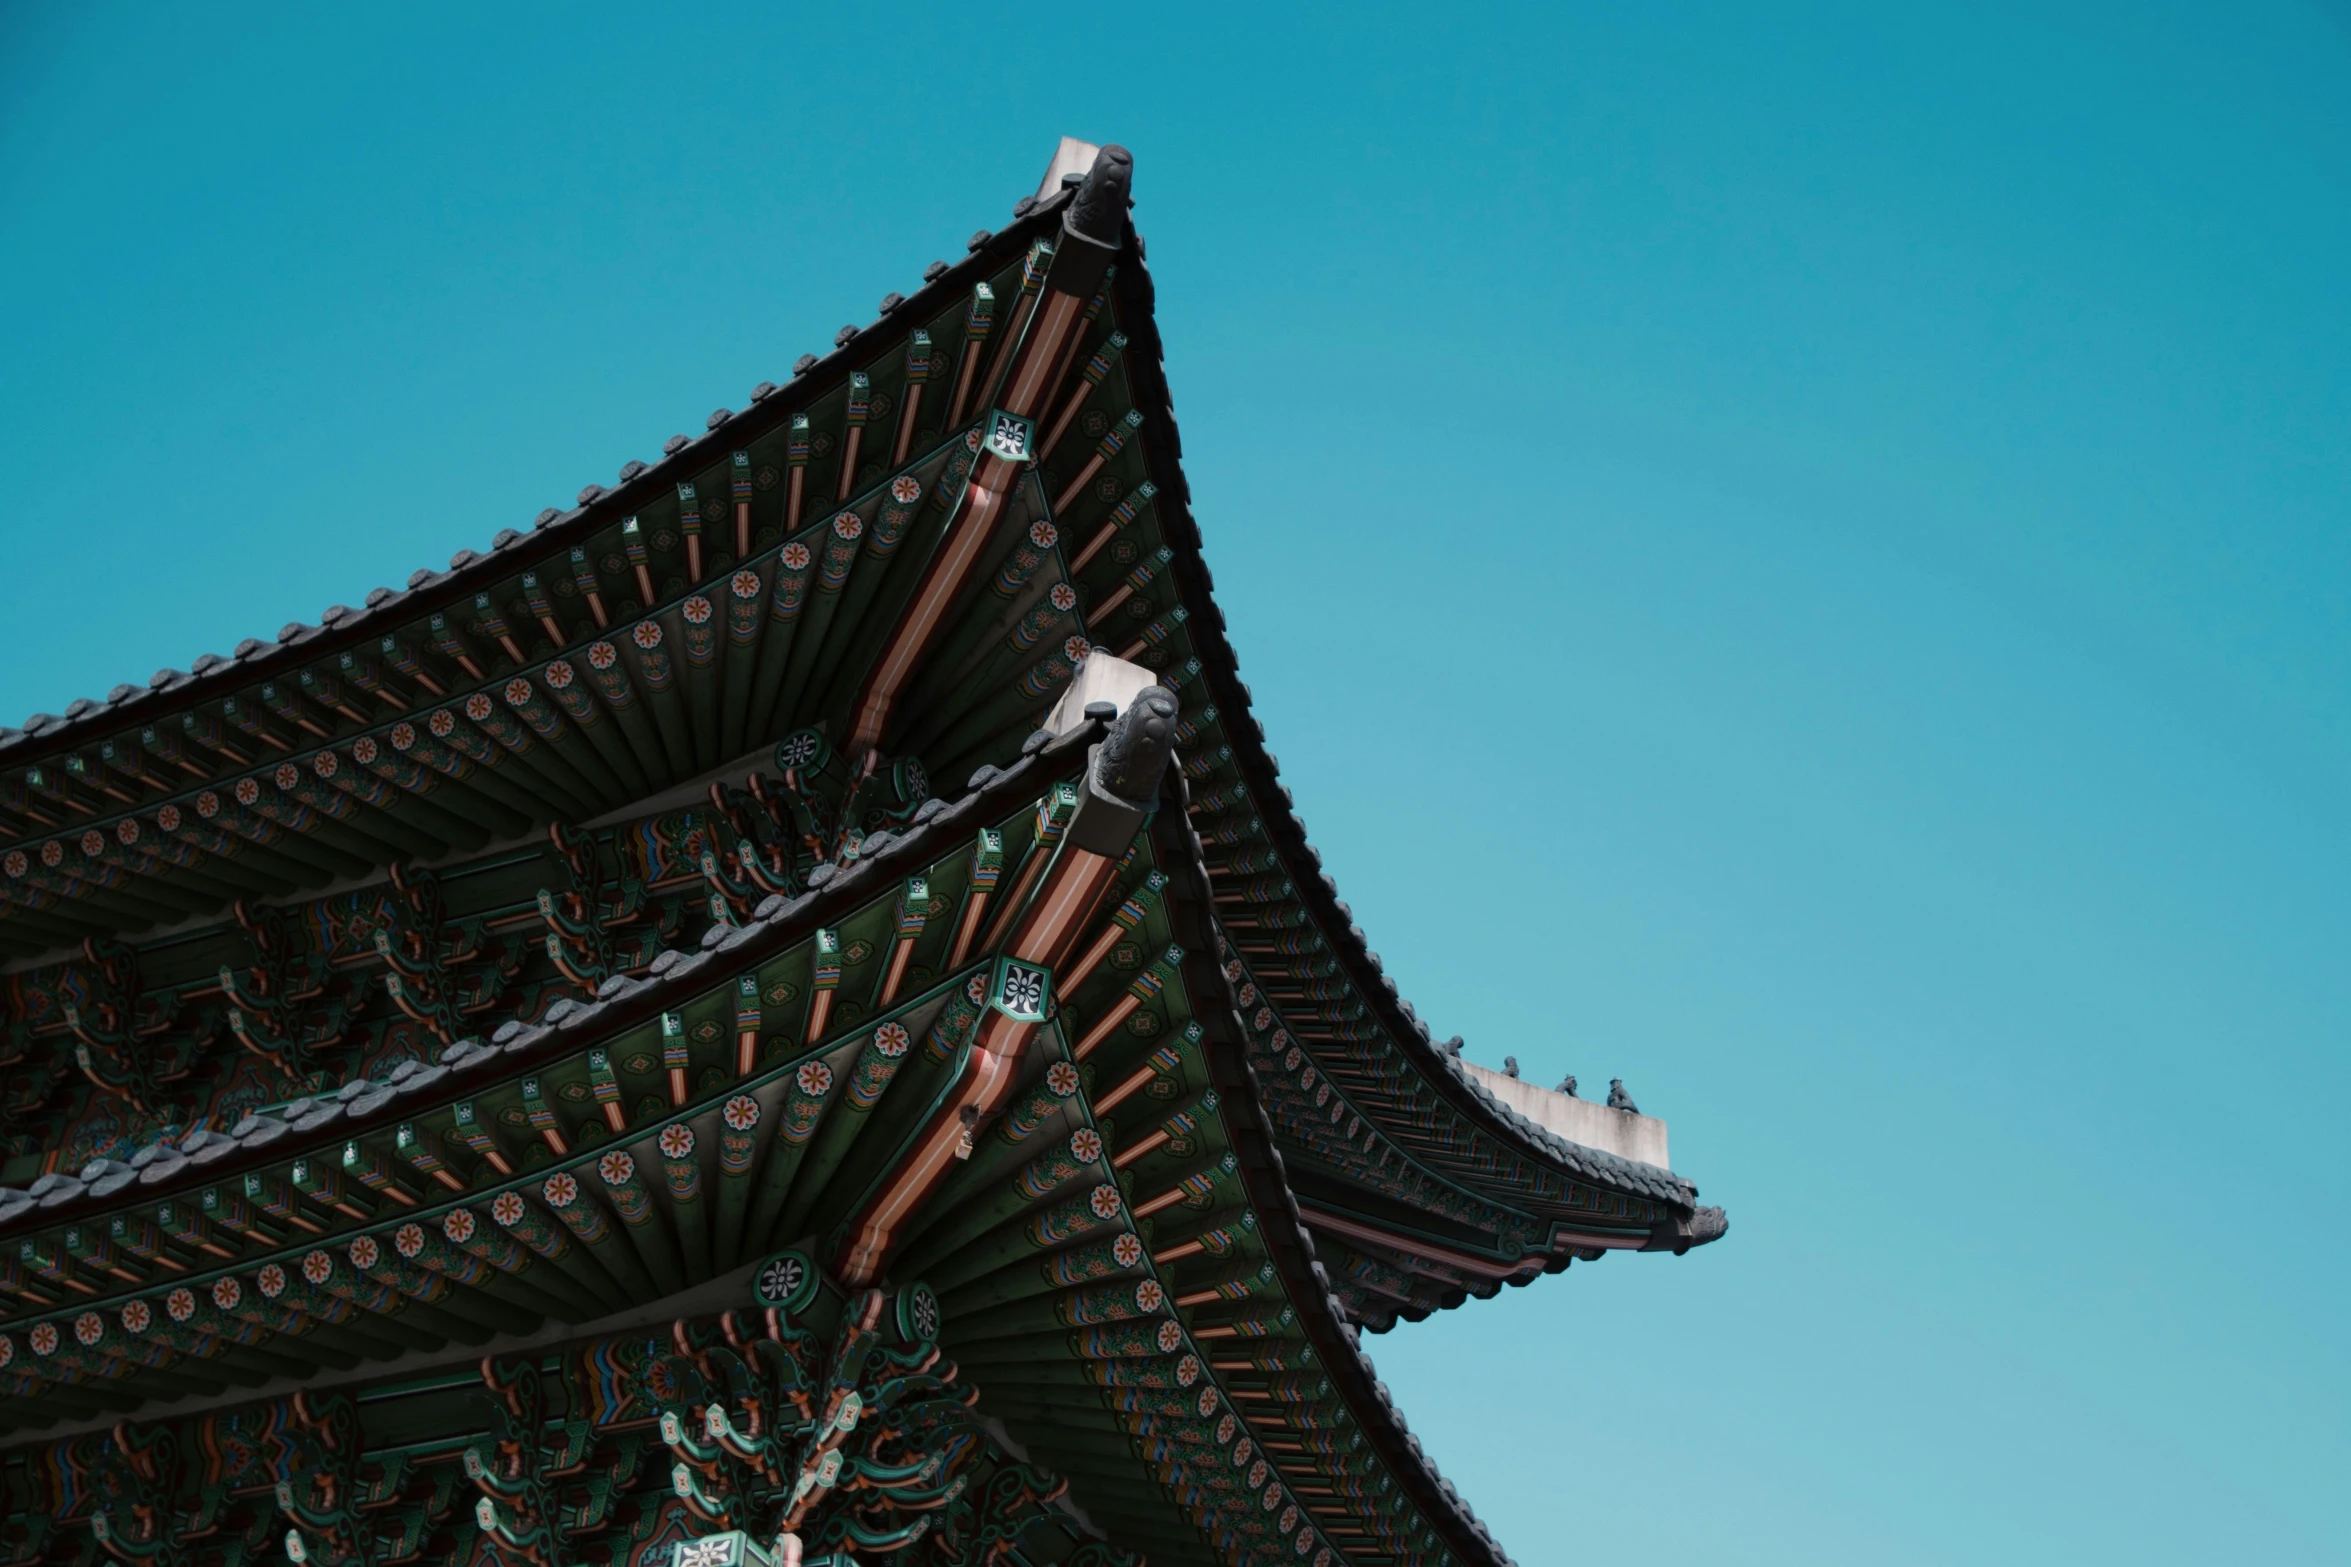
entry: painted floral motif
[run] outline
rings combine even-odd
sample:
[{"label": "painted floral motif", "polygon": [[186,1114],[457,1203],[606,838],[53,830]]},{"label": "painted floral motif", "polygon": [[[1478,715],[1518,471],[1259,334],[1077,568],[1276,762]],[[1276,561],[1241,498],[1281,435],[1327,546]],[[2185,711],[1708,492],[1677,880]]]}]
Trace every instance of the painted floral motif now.
[{"label": "painted floral motif", "polygon": [[1065,640],[1063,647],[1064,655],[1074,664],[1082,661],[1092,652],[1093,646],[1089,640],[1082,636],[1073,635]]},{"label": "painted floral motif", "polygon": [[287,1279],[282,1266],[271,1262],[258,1271],[256,1282],[265,1298],[274,1299],[282,1295],[287,1285]]},{"label": "painted floral motif", "polygon": [[1171,1319],[1161,1324],[1156,1335],[1156,1342],[1162,1352],[1171,1353],[1180,1348],[1183,1342],[1183,1329],[1179,1323]]},{"label": "painted floral motif", "polygon": [[727,1101],[722,1110],[722,1118],[729,1128],[736,1131],[747,1131],[755,1127],[760,1117],[760,1107],[757,1100],[749,1095],[737,1095]]},{"label": "painted floral motif", "polygon": [[1298,1510],[1294,1504],[1283,1508],[1277,1526],[1282,1533],[1287,1534],[1296,1528],[1299,1518]]},{"label": "painted floral motif", "polygon": [[1039,549],[1051,549],[1058,543],[1058,533],[1052,522],[1040,519],[1032,524],[1029,530],[1029,538]]},{"label": "painted floral motif", "polygon": [[183,818],[182,813],[176,805],[166,804],[158,810],[157,821],[161,830],[166,833],[174,833],[180,828]]},{"label": "painted floral motif", "polygon": [[761,590],[761,581],[756,572],[745,569],[734,573],[730,579],[730,590],[735,598],[748,601],[756,598]]},{"label": "painted floral motif", "polygon": [[796,542],[786,544],[781,553],[781,561],[785,568],[794,571],[802,571],[808,568],[812,560],[812,553],[806,545]]},{"label": "painted floral motif", "polygon": [[135,1335],[144,1334],[152,1323],[152,1309],[144,1300],[134,1300],[125,1304],[118,1313],[119,1319],[127,1332]]},{"label": "painted floral motif", "polygon": [[617,1150],[604,1155],[599,1161],[599,1174],[608,1186],[622,1186],[634,1179],[636,1173],[633,1160],[626,1152]]},{"label": "painted floral motif", "polygon": [[921,488],[920,483],[909,475],[902,475],[892,481],[891,492],[892,498],[902,505],[910,505],[920,498]]},{"label": "painted floral motif", "polygon": [[1231,1443],[1237,1426],[1235,1417],[1228,1412],[1220,1418],[1215,1429],[1216,1439],[1219,1445]]},{"label": "painted floral motif", "polygon": [[822,737],[815,730],[799,730],[788,736],[779,744],[776,756],[777,764],[789,771],[805,767],[815,760],[823,748]]},{"label": "painted floral motif", "polygon": [[895,1059],[906,1054],[911,1042],[909,1032],[900,1023],[890,1022],[879,1026],[875,1032],[874,1041],[877,1051],[885,1057]]},{"label": "painted floral motif", "polygon": [[105,847],[105,835],[93,828],[82,833],[79,843],[85,856],[94,857],[102,853]]},{"label": "painted floral motif", "polygon": [[395,1231],[393,1238],[394,1247],[403,1258],[415,1259],[425,1249],[426,1237],[421,1225],[411,1222],[402,1226]]},{"label": "painted floral motif", "polygon": [[15,1348],[13,1340],[5,1335],[0,1335],[0,1368],[4,1368],[13,1363],[15,1356]]},{"label": "painted floral motif", "polygon": [[454,732],[456,721],[455,715],[449,708],[438,709],[429,716],[427,722],[428,729],[435,737],[446,738]]},{"label": "painted floral motif", "polygon": [[1246,1482],[1250,1489],[1257,1490],[1265,1485],[1270,1473],[1268,1465],[1261,1459],[1253,1463],[1249,1469]]},{"label": "painted floral motif", "polygon": [[694,595],[686,599],[681,607],[681,612],[685,620],[692,625],[704,625],[711,619],[715,611],[713,606],[708,599],[699,595]]},{"label": "painted floral motif", "polygon": [[649,651],[659,647],[663,640],[662,630],[656,622],[648,620],[639,623],[630,633],[632,641],[641,649]]},{"label": "painted floral motif", "polygon": [[28,1334],[28,1340],[35,1353],[44,1357],[53,1353],[59,1347],[60,1335],[54,1323],[43,1322],[35,1325]]},{"label": "painted floral motif", "polygon": [[1157,1312],[1165,1301],[1165,1289],[1154,1279],[1145,1279],[1138,1282],[1135,1289],[1134,1298],[1137,1309],[1145,1314]]},{"label": "painted floral motif", "polygon": [[1059,612],[1066,613],[1074,611],[1078,601],[1076,591],[1068,583],[1055,583],[1050,590],[1048,597],[1052,607]]},{"label": "painted floral motif", "polygon": [[574,668],[568,661],[557,659],[549,663],[543,671],[542,678],[550,690],[561,691],[572,686],[576,678]]},{"label": "painted floral motif", "polygon": [[1104,1184],[1096,1187],[1089,1198],[1089,1206],[1098,1219],[1107,1220],[1117,1216],[1122,1207],[1120,1191],[1115,1186]]},{"label": "painted floral motif", "polygon": [[578,1182],[569,1172],[558,1172],[547,1178],[542,1189],[545,1200],[552,1206],[558,1209],[568,1208],[577,1201],[579,1194]]},{"label": "painted floral motif", "polygon": [[1044,1080],[1049,1091],[1059,1098],[1069,1098],[1076,1093],[1081,1083],[1080,1074],[1074,1064],[1066,1061],[1057,1061],[1048,1067]]},{"label": "painted floral motif", "polygon": [[281,763],[272,774],[273,780],[280,790],[290,792],[300,784],[299,770],[291,763]]},{"label": "painted floral motif", "polygon": [[585,655],[592,669],[600,672],[610,670],[618,661],[617,649],[608,641],[598,641],[589,645]]},{"label": "painted floral motif", "polygon": [[518,677],[509,681],[503,689],[503,697],[510,706],[520,708],[526,706],[533,700],[535,693],[529,683],[523,679]]},{"label": "painted floral motif", "polygon": [[225,1276],[212,1283],[211,1294],[214,1304],[222,1310],[232,1310],[242,1301],[243,1295],[242,1287],[234,1277]]},{"label": "painted floral motif", "polygon": [[469,695],[464,704],[464,714],[468,719],[478,723],[487,720],[492,717],[494,710],[493,704],[487,695],[479,692]]},{"label": "painted floral motif", "polygon": [[127,845],[137,842],[141,829],[137,818],[125,818],[116,825],[115,834],[120,843]]},{"label": "painted floral motif", "polygon": [[347,1248],[347,1254],[354,1266],[364,1271],[374,1269],[381,1257],[380,1247],[373,1237],[363,1235],[354,1239]]},{"label": "painted floral motif", "polygon": [[1143,1255],[1143,1246],[1140,1238],[1130,1233],[1117,1236],[1112,1245],[1113,1257],[1122,1268],[1130,1268],[1139,1264]]},{"label": "painted floral motif", "polygon": [[796,1074],[796,1081],[800,1092],[812,1098],[819,1098],[828,1093],[833,1081],[833,1075],[828,1064],[822,1061],[812,1061],[801,1065]]},{"label": "painted floral motif", "polygon": [[96,1311],[85,1311],[74,1318],[73,1327],[76,1338],[83,1345],[95,1345],[104,1335],[104,1321]]},{"label": "painted floral motif", "polygon": [[192,1291],[183,1287],[172,1290],[165,1298],[165,1308],[168,1315],[176,1322],[186,1322],[197,1310],[197,1301]]},{"label": "painted floral motif", "polygon": [[1072,1157],[1081,1164],[1090,1164],[1099,1160],[1103,1151],[1102,1138],[1091,1128],[1080,1127],[1071,1137],[1069,1148]]},{"label": "painted floral motif", "polygon": [[1176,1380],[1179,1387],[1189,1387],[1199,1380],[1202,1373],[1202,1364],[1196,1355],[1187,1354],[1177,1363]]},{"label": "painted floral motif", "polygon": [[22,851],[12,850],[5,856],[5,869],[12,878],[21,879],[29,870],[29,859]]},{"label": "painted floral motif", "polygon": [[682,1161],[692,1156],[695,1146],[695,1138],[691,1128],[682,1123],[675,1123],[663,1129],[657,1139],[659,1149],[664,1159]]},{"label": "painted floral motif", "polygon": [[[471,1239],[477,1227],[477,1221],[470,1209],[458,1208],[445,1215],[442,1222],[445,1236],[452,1242],[461,1244]],[[516,1219],[520,1219],[521,1199],[514,1194],[508,1193],[503,1195],[496,1201],[503,1203],[511,1199],[514,1206]]]},{"label": "painted floral motif", "polygon": [[332,1256],[322,1249],[314,1249],[304,1255],[300,1264],[305,1279],[315,1285],[322,1285],[330,1279],[333,1273]]},{"label": "painted floral motif", "polygon": [[[517,1193],[505,1192],[496,1197],[492,1204],[492,1213],[494,1220],[504,1227],[512,1228],[523,1222],[526,1212],[523,1200]],[[453,1235],[453,1239],[464,1238]]]},{"label": "painted floral motif", "polygon": [[985,976],[975,975],[966,984],[966,995],[970,1002],[975,1006],[983,1003],[985,995]]}]

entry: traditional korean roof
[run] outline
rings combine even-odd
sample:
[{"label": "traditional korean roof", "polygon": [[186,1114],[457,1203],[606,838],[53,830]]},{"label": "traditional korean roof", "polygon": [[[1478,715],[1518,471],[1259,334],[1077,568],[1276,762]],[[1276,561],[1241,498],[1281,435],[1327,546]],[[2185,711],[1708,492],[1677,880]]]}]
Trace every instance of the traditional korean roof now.
[{"label": "traditional korean roof", "polygon": [[[535,1561],[591,1538],[635,1551],[772,1514],[778,1474],[812,1477],[790,1505],[816,1550],[901,1549],[936,1521],[1086,1567],[1142,1540],[1169,1560],[1506,1561],[1403,1428],[1356,1337],[1615,1250],[1688,1250],[1724,1227],[1675,1173],[1566,1141],[1505,1107],[1429,1037],[1323,873],[1248,705],[1190,513],[1140,242],[1126,222],[1123,153],[1021,204],[1014,223],[736,413],[442,573],[0,740],[0,950],[12,951],[0,1068],[0,1391],[17,1508],[90,1530],[0,1539],[0,1567],[93,1539],[115,1554],[162,1468],[142,1442],[206,1452],[216,1514],[263,1479],[309,1552]],[[781,1419],[828,1376],[877,1422],[845,1472],[847,1426]],[[342,1475],[323,1501],[282,1490],[310,1470]],[[1075,712],[1099,671],[1128,695]]]}]

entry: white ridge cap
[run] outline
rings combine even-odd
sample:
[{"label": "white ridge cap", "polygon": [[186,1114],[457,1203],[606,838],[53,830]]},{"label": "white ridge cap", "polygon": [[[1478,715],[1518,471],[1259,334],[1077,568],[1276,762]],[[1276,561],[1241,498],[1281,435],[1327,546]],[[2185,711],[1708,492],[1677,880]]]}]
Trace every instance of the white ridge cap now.
[{"label": "white ridge cap", "polygon": [[1667,1125],[1662,1119],[1619,1110],[1542,1087],[1463,1059],[1461,1063],[1474,1082],[1506,1106],[1571,1143],[1669,1171]]},{"label": "white ridge cap", "polygon": [[1099,145],[1071,137],[1063,136],[1036,192],[1037,201],[1047,200],[1060,190],[1064,177],[1073,173],[1082,176],[1090,170],[1100,150]]},{"label": "white ridge cap", "polygon": [[1064,693],[1047,716],[1042,728],[1056,738],[1077,728],[1085,721],[1085,708],[1096,702],[1108,703],[1123,712],[1136,696],[1159,681],[1156,671],[1128,662],[1097,649],[1082,660]]}]

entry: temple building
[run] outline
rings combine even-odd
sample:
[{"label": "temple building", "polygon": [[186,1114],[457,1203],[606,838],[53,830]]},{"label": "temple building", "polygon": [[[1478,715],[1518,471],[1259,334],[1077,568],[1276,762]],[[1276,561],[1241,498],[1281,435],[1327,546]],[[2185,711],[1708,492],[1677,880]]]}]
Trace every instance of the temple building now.
[{"label": "temple building", "polygon": [[1663,1123],[1470,1066],[1403,1001],[1307,839],[1249,703],[1190,511],[1124,149],[1069,142],[1010,222],[706,426],[441,570],[0,734],[0,1487],[0,1567],[434,1563],[457,1567],[918,1567],[1493,1567],[1508,1560],[1393,1409],[1359,1338],[1619,1251],[1684,1253],[1725,1229],[1667,1163]]}]

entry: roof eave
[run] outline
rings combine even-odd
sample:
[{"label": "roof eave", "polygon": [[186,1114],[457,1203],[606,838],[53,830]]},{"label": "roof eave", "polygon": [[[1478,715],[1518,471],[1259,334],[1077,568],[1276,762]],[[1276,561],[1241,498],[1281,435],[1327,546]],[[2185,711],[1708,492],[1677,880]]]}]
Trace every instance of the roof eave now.
[{"label": "roof eave", "polygon": [[963,259],[801,372],[724,418],[627,478],[566,509],[543,512],[529,531],[502,529],[487,551],[460,550],[449,568],[323,624],[292,626],[274,642],[258,643],[243,655],[221,655],[202,672],[166,671],[170,677],[116,699],[96,700],[85,713],[31,729],[0,729],[0,767],[35,766],[102,739],[124,723],[148,725],[228,695],[280,670],[361,647],[394,624],[469,603],[472,595],[511,574],[543,564],[672,491],[682,475],[707,465],[713,449],[732,450],[765,435],[845,383],[849,375],[991,273],[1050,228],[1056,228],[1070,194],[1065,190],[1035,205],[1004,229],[974,241]]},{"label": "roof eave", "polygon": [[1129,335],[1127,372],[1136,405],[1149,410],[1140,434],[1161,510],[1163,539],[1176,551],[1171,566],[1192,616],[1187,625],[1242,771],[1299,892],[1354,984],[1413,1067],[1463,1119],[1528,1159],[1561,1174],[1695,1210],[1697,1188],[1684,1178],[1666,1171],[1663,1183],[1613,1167],[1630,1162],[1594,1152],[1590,1161],[1572,1161],[1531,1128],[1519,1126],[1472,1086],[1432,1040],[1428,1027],[1409,1011],[1309,846],[1303,825],[1290,809],[1219,610],[1181,463],[1181,448],[1153,305],[1154,291],[1139,236],[1133,236],[1116,278],[1122,327]]}]

